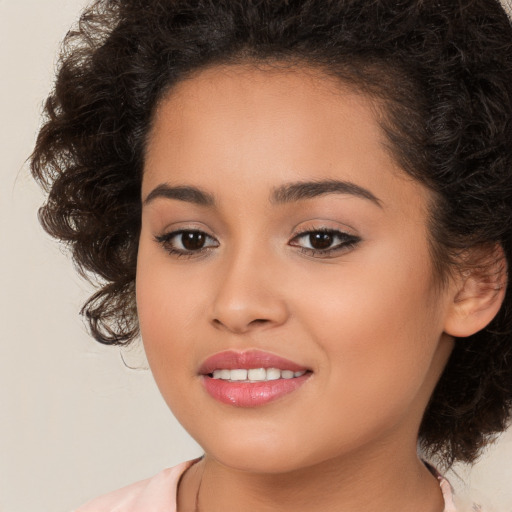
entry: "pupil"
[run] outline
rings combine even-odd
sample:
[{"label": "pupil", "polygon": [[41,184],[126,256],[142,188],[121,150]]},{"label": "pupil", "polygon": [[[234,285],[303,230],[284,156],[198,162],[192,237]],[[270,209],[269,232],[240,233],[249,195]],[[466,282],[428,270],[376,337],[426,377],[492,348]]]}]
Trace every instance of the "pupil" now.
[{"label": "pupil", "polygon": [[184,248],[191,251],[200,249],[204,246],[205,240],[205,236],[203,233],[195,232],[183,232],[182,235],[182,243]]},{"label": "pupil", "polygon": [[327,233],[314,233],[310,235],[310,242],[311,246],[315,249],[325,249],[332,245],[333,238],[331,234]]}]

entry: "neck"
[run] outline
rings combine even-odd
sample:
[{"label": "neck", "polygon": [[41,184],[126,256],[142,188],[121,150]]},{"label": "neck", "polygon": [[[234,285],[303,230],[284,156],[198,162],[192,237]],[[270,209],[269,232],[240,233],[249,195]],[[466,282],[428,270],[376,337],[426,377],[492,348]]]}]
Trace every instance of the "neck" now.
[{"label": "neck", "polygon": [[314,510],[333,512],[360,510],[367,512],[389,512],[399,510],[414,510],[418,512],[442,512],[443,500],[437,481],[415,455],[408,457],[383,449],[378,455],[373,451],[365,458],[360,453],[338,459],[331,459],[322,463],[284,474],[263,474],[237,470],[226,466],[208,455],[186,473],[180,486],[178,508],[179,512],[238,512],[242,510],[264,512],[310,512]]}]

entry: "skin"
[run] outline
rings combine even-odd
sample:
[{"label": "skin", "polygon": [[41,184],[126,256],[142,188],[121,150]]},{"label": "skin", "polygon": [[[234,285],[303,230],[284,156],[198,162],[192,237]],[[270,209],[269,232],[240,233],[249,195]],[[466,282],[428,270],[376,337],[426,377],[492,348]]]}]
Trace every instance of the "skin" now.
[{"label": "skin", "polygon": [[[258,69],[248,66],[212,67],[177,85],[158,106],[149,140],[142,188],[143,210],[137,273],[137,300],[141,331],[150,366],[163,396],[176,417],[205,450],[206,457],[185,474],[178,490],[179,512],[194,511],[198,487],[200,511],[282,511],[341,510],[442,512],[444,503],[437,483],[416,455],[417,433],[426,404],[453,348],[453,338],[444,331],[455,315],[453,307],[459,288],[452,282],[440,288],[432,269],[426,213],[431,200],[428,190],[405,175],[386,148],[376,105],[368,98],[309,69]],[[204,391],[197,369],[206,358],[222,350],[264,349],[312,369],[312,375],[302,387],[277,401],[253,409],[239,408],[217,402]],[[284,203],[269,200],[276,188],[291,183],[342,179],[367,190],[376,200],[340,191]],[[298,232],[323,228],[347,233],[360,241],[329,255],[307,252],[308,236],[297,237]],[[207,251],[179,256],[169,253],[170,245],[154,239],[179,229],[200,230],[209,235]],[[195,186],[213,197],[215,204],[201,204],[150,193],[161,186]],[[182,240],[175,236],[173,249]]]}]

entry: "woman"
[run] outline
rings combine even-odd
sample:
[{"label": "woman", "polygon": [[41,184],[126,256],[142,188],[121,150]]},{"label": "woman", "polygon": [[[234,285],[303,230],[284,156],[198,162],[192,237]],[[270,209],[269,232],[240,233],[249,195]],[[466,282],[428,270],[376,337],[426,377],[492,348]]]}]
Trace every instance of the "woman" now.
[{"label": "woman", "polygon": [[79,30],[69,34],[54,92],[46,103],[47,118],[32,158],[32,171],[50,193],[41,213],[42,224],[54,236],[71,244],[75,261],[83,271],[99,276],[104,285],[83,309],[98,342],[127,344],[140,333],[157,384],[173,413],[204,449],[205,456],[99,499],[78,510],[246,511],[340,510],[441,512],[455,510],[449,486],[423,459],[436,456],[447,467],[455,461],[473,462],[493,434],[504,430],[509,419],[512,391],[510,316],[507,271],[511,256],[511,194],[512,30],[502,6],[493,0],[451,2],[393,1],[104,1],[98,1],[82,15]]}]

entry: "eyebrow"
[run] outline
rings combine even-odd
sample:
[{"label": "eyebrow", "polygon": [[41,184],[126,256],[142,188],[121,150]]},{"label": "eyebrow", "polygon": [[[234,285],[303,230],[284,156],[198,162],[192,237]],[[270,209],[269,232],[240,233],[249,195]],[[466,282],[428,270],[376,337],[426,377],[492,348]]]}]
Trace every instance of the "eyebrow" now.
[{"label": "eyebrow", "polygon": [[[309,199],[328,194],[346,194],[369,200],[378,206],[382,207],[379,199],[367,189],[348,181],[332,180],[300,182],[285,184],[274,189],[271,195],[270,202],[276,204],[282,204]],[[159,185],[151,191],[143,202],[144,206],[158,198],[172,199],[191,203],[203,206],[215,206],[215,200],[213,195],[194,186],[173,186],[164,183]]]},{"label": "eyebrow", "polygon": [[214,197],[210,194],[196,187],[188,186],[171,186],[167,184],[161,184],[150,192],[144,201],[143,206],[148,204],[157,198],[165,198],[188,202],[203,206],[212,206],[215,204]]},{"label": "eyebrow", "polygon": [[381,202],[377,197],[368,190],[360,186],[348,181],[333,180],[328,180],[290,183],[276,188],[272,194],[271,199],[273,203],[281,204],[286,203],[309,199],[328,194],[346,194],[369,200],[382,208]]}]

